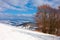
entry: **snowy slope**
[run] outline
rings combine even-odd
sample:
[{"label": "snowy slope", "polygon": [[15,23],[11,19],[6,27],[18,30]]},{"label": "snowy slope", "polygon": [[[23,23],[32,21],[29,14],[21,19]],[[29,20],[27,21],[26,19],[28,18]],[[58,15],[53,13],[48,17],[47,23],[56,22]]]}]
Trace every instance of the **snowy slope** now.
[{"label": "snowy slope", "polygon": [[60,40],[60,37],[59,37],[52,35],[42,33],[30,31],[28,30],[16,28],[12,26],[0,23],[0,40]]}]

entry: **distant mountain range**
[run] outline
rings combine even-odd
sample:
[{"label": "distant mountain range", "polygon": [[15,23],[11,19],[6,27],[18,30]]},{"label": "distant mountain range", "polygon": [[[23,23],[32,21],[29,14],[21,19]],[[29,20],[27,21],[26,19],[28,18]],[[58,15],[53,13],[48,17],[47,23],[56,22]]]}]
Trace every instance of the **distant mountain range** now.
[{"label": "distant mountain range", "polygon": [[3,23],[10,24],[16,26],[14,25],[20,24],[26,22],[34,22],[34,15],[30,14],[15,14],[17,15],[8,14],[0,13],[0,22]]}]

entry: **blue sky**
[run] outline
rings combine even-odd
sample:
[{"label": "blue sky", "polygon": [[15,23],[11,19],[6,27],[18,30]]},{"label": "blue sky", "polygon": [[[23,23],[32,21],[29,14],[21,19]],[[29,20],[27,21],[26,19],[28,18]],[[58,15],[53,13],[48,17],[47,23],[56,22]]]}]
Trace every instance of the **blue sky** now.
[{"label": "blue sky", "polygon": [[58,6],[60,6],[60,0],[0,0],[0,12],[6,14],[4,13],[11,14],[35,14],[37,11],[37,7],[43,5],[44,4],[48,4],[54,7],[55,8]]}]

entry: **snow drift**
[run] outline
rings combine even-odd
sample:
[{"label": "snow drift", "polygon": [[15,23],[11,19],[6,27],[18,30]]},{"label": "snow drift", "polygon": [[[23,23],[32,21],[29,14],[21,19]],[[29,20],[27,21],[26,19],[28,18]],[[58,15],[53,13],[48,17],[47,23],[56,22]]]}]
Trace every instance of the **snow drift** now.
[{"label": "snow drift", "polygon": [[56,36],[47,34],[36,32],[28,30],[16,28],[16,27],[4,24],[0,23],[0,40],[60,40],[60,36]]}]

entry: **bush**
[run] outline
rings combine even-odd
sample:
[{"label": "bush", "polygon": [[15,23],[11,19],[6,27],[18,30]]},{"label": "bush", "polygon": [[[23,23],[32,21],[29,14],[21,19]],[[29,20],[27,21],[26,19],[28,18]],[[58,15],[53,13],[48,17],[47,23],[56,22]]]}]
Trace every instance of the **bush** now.
[{"label": "bush", "polygon": [[47,5],[42,5],[44,6],[39,6],[38,9],[38,11],[36,15],[35,16],[36,21],[38,28],[39,31],[50,34],[60,35],[60,11],[59,13],[60,9],[58,9],[58,10],[51,7]]}]

